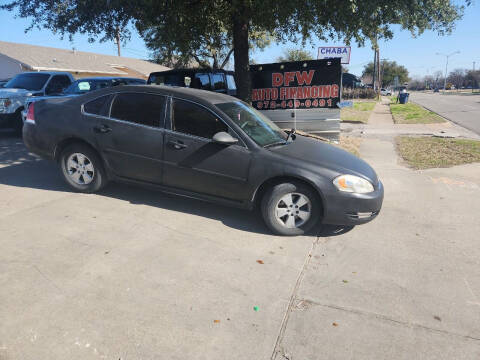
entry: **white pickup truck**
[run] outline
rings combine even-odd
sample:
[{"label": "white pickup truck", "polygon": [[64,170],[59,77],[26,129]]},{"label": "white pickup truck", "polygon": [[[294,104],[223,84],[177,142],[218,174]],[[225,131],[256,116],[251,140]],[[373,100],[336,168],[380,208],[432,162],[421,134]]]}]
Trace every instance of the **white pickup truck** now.
[{"label": "white pickup truck", "polygon": [[69,86],[74,80],[73,76],[69,73],[65,72],[25,72],[17,75],[8,82],[4,88],[0,88],[0,127],[9,127],[14,129],[20,135],[23,127],[22,112],[28,99],[39,96],[59,95],[63,89]]}]

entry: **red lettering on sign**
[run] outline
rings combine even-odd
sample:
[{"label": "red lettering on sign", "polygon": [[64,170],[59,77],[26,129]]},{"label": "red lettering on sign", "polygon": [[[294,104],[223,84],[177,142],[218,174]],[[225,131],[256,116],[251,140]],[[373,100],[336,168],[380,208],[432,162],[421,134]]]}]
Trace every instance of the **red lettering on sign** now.
[{"label": "red lettering on sign", "polygon": [[307,73],[306,71],[301,71],[303,72],[298,71],[296,72],[296,76],[298,85],[305,85],[303,84],[309,85],[311,84],[315,70],[311,70]]},{"label": "red lettering on sign", "polygon": [[331,85],[324,85],[319,88],[321,88],[321,92],[319,97],[325,98],[329,98],[331,93]]},{"label": "red lettering on sign", "polygon": [[307,86],[309,87],[304,87],[302,88],[303,98],[310,98],[311,96],[311,87]]},{"label": "red lettering on sign", "polygon": [[314,98],[318,98],[319,96],[319,87],[317,86],[313,86],[311,90],[311,97]]},{"label": "red lettering on sign", "polygon": [[278,90],[277,88],[273,88],[271,91],[271,99],[273,100],[277,100],[278,98]]},{"label": "red lettering on sign", "polygon": [[295,79],[295,72],[286,72],[284,75],[284,85],[286,86],[290,86],[290,83],[294,81]]},{"label": "red lettering on sign", "polygon": [[332,86],[331,97],[334,98],[338,97],[339,93],[339,88],[337,84],[333,84]]},{"label": "red lettering on sign", "polygon": [[279,73],[272,73],[272,86],[274,87],[278,87],[282,85],[283,81],[283,74]]},{"label": "red lettering on sign", "polygon": [[281,87],[280,90],[280,99],[283,100],[286,98],[286,89],[285,87]]}]

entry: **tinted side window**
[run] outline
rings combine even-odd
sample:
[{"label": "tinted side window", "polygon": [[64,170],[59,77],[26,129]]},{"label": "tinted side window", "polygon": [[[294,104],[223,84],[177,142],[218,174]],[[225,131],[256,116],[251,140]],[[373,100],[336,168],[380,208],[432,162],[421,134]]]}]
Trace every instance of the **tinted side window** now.
[{"label": "tinted side window", "polygon": [[46,88],[46,94],[48,94],[61,93],[63,89],[64,89],[69,86],[71,82],[70,80],[67,76],[61,75],[55,75],[57,76],[53,76]]},{"label": "tinted side window", "polygon": [[84,104],[84,112],[90,114],[105,116],[107,116],[110,102],[112,95],[106,95],[101,97],[100,97]]},{"label": "tinted side window", "polygon": [[210,79],[208,74],[196,74],[194,83],[192,87],[201,89],[210,90],[211,90]]},{"label": "tinted side window", "polygon": [[225,90],[226,88],[223,74],[221,73],[215,73],[212,75],[213,83],[213,89],[216,90]]},{"label": "tinted side window", "polygon": [[216,133],[221,131],[228,132],[228,127],[221,119],[217,118],[214,114],[199,106],[190,102],[181,100],[175,99],[173,103],[172,128],[175,131],[204,138],[211,139]]},{"label": "tinted side window", "polygon": [[235,80],[233,75],[229,74],[226,75],[226,76],[228,87],[228,89],[232,90],[236,90],[236,85]]},{"label": "tinted side window", "polygon": [[163,117],[165,102],[165,96],[141,93],[118,93],[113,102],[111,110],[111,117],[117,119],[139,124],[156,127],[160,127],[160,122]]}]

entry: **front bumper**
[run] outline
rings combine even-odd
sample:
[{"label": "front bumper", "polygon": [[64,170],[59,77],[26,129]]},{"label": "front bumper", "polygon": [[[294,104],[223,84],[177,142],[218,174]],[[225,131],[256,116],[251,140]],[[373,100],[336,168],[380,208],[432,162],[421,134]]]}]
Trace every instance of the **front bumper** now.
[{"label": "front bumper", "polygon": [[379,213],[383,204],[384,191],[383,184],[379,181],[378,185],[373,192],[365,194],[348,193],[339,191],[325,196],[325,201],[324,214],[322,223],[336,225],[357,225],[366,223],[374,219]]},{"label": "front bumper", "polygon": [[8,126],[8,127],[12,126],[13,121],[15,120],[14,118],[14,114],[6,113],[0,113],[0,127]]}]

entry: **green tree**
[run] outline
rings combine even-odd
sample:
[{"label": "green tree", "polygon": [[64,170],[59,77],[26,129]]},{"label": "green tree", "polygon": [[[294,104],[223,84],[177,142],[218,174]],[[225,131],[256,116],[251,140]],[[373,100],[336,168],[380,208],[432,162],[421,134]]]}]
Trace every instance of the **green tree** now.
[{"label": "green tree", "polygon": [[[78,33],[88,33],[93,40],[100,36],[102,40],[115,39],[118,28],[124,29],[128,23],[133,22],[143,35],[148,44],[151,40],[147,36],[155,36],[158,44],[167,44],[167,49],[174,50],[181,54],[188,54],[191,49],[202,49],[209,39],[216,39],[220,31],[225,31],[233,44],[235,69],[239,97],[248,101],[250,97],[249,55],[251,35],[255,32],[275,34],[278,41],[293,40],[304,44],[314,35],[324,42],[332,38],[349,43],[353,40],[362,45],[369,39],[393,38],[391,25],[396,23],[416,36],[428,28],[442,34],[450,32],[456,22],[462,15],[464,8],[447,0],[369,0],[361,1],[341,0],[314,0],[310,1],[288,0],[86,0],[10,0],[0,8],[13,11],[20,17],[32,19],[31,27],[43,27],[61,35]],[[159,29],[155,33],[143,32],[144,26],[154,26]],[[467,6],[471,0],[464,0]]]},{"label": "green tree", "polygon": [[[407,69],[403,66],[398,64],[394,61],[381,61],[380,68],[381,77],[382,81],[381,87],[386,87],[394,85],[394,80],[397,75],[400,83],[398,84],[403,84],[409,81],[409,74]],[[362,76],[366,76],[373,77],[374,70],[374,66],[373,62],[371,62],[365,66]]]},{"label": "green tree", "polygon": [[289,62],[298,61],[309,60],[313,60],[314,58],[310,52],[302,49],[288,49],[284,51],[283,55],[277,58],[278,63],[279,62]]}]

